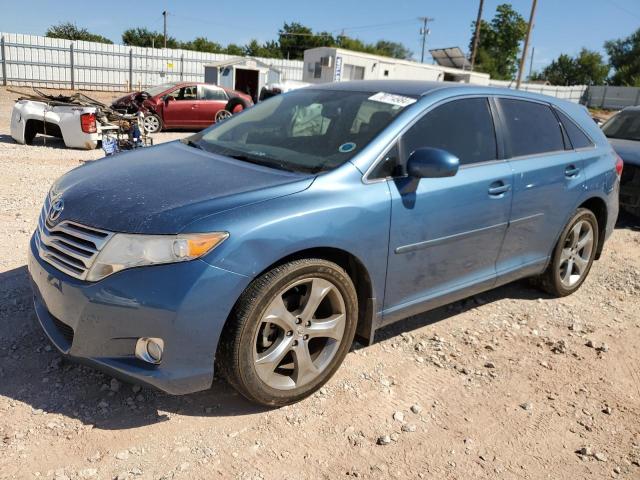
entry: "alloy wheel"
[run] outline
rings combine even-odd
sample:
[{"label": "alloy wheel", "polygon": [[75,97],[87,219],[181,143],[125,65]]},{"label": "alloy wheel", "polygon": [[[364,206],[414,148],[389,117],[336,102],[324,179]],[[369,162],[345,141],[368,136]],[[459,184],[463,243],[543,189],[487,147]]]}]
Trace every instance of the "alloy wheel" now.
[{"label": "alloy wheel", "polygon": [[215,116],[215,123],[221,122],[222,121],[232,116],[232,112],[223,109],[218,111]]},{"label": "alloy wheel", "polygon": [[593,226],[587,220],[580,220],[572,227],[567,236],[561,254],[558,268],[560,281],[564,287],[568,288],[572,287],[582,279],[589,266],[594,246],[594,235]]},{"label": "alloy wheel", "polygon": [[160,130],[160,122],[157,116],[154,115],[144,116],[143,123],[144,129],[149,133],[154,133]]},{"label": "alloy wheel", "polygon": [[331,362],[340,347],[344,335],[346,322],[346,311],[344,299],[336,286],[324,278],[310,277],[298,281],[284,288],[275,296],[263,314],[254,339],[254,364],[257,375],[269,387],[280,390],[289,390],[309,384],[321,375]]}]

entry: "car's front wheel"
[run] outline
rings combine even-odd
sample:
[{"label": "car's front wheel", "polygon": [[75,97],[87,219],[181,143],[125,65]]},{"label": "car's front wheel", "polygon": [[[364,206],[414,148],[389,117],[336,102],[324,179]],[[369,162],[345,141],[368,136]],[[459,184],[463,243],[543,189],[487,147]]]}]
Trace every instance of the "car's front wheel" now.
[{"label": "car's front wheel", "polygon": [[156,133],[162,130],[162,126],[163,127],[161,118],[155,114],[146,114],[143,119],[143,124],[144,130],[148,133]]},{"label": "car's front wheel", "polygon": [[353,342],[358,316],[358,304],[355,288],[348,274],[338,265],[322,259],[303,259],[290,262],[275,268],[255,280],[241,296],[223,332],[220,342],[218,361],[225,377],[239,392],[252,401],[269,406],[283,406],[303,399],[321,387],[335,372],[343,360]]},{"label": "car's front wheel", "polygon": [[547,269],[538,280],[541,287],[552,295],[562,297],[570,294],[576,291],[586,279],[595,258],[599,235],[598,222],[592,211],[581,207],[569,221],[562,233],[553,253],[552,259]]}]

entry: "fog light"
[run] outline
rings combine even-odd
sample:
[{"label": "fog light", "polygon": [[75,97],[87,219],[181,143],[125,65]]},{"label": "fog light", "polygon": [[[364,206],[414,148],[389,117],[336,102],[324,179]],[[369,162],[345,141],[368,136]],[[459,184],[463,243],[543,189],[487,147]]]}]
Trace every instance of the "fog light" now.
[{"label": "fog light", "polygon": [[161,362],[164,348],[164,341],[159,338],[150,338],[145,337],[138,339],[135,351],[136,357],[148,363],[154,364],[158,364]]}]

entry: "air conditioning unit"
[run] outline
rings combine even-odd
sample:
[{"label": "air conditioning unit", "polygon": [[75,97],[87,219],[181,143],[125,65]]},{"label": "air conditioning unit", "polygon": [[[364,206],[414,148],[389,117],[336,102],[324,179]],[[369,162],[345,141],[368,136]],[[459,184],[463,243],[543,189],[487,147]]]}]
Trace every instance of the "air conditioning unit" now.
[{"label": "air conditioning unit", "polygon": [[321,57],[320,62],[322,67],[331,67],[332,65],[333,57],[331,56],[327,56],[325,57]]}]

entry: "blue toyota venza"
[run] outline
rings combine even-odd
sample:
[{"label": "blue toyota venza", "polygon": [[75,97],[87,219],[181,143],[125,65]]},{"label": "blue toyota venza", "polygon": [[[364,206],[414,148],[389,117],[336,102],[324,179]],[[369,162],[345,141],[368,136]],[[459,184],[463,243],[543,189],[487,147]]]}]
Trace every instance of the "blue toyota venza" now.
[{"label": "blue toyota venza", "polygon": [[579,289],[613,229],[618,212],[619,180],[623,165],[583,107],[557,99],[509,90],[455,84],[400,81],[361,81],[314,86],[277,96],[187,139],[95,161],[69,172],[53,184],[30,244],[29,267],[39,321],[52,342],[63,353],[119,376],[178,395],[210,388],[216,371],[252,401],[274,406],[292,403],[310,395],[334,374],[356,338],[370,343],[377,329],[398,320],[527,276],[552,295],[565,296]]}]

